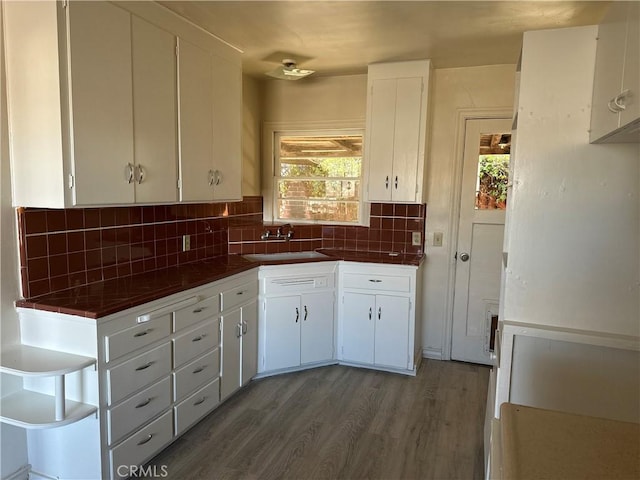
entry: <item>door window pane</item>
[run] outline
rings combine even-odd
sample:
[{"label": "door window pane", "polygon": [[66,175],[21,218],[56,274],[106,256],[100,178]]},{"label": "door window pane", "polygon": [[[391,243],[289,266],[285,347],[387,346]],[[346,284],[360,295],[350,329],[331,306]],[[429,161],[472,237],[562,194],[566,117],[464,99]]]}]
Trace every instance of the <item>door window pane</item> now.
[{"label": "door window pane", "polygon": [[475,210],[506,209],[510,151],[511,141],[511,134],[499,134],[481,134],[478,162],[478,172],[476,188]]}]

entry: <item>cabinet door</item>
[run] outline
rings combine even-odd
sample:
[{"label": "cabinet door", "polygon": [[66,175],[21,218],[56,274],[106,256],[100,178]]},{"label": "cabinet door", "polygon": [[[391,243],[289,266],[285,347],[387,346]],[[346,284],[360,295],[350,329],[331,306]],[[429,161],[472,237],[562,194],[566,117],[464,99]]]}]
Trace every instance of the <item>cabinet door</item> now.
[{"label": "cabinet door", "polygon": [[179,136],[180,140],[179,173],[181,182],[180,195],[180,201],[207,201],[213,199],[212,178],[213,166],[213,114],[212,103],[213,99],[211,55],[198,47],[178,38],[178,82],[179,112]]},{"label": "cabinet door", "polygon": [[394,131],[393,165],[391,189],[391,197],[393,201],[415,202],[417,192],[417,177],[418,163],[420,156],[420,141],[421,131],[425,129],[421,122],[421,112],[424,107],[423,96],[423,85],[420,77],[398,79],[397,83]]},{"label": "cabinet door", "polygon": [[241,141],[242,119],[242,76],[240,63],[235,64],[219,57],[213,57],[213,145],[214,182],[213,193],[215,200],[242,200],[242,150]]},{"label": "cabinet door", "polygon": [[266,298],[265,321],[265,370],[269,371],[279,369],[300,366],[300,322],[302,318],[300,307],[300,296],[287,296],[287,297]]},{"label": "cabinet door", "polygon": [[377,295],[376,299],[375,318],[375,365],[407,369],[409,362],[409,323],[410,303],[408,298],[382,295]]},{"label": "cabinet door", "polygon": [[177,129],[175,36],[133,15],[132,22],[133,107],[134,111],[134,159],[138,170],[136,175],[135,200],[142,203],[165,202],[175,202],[177,198]]},{"label": "cabinet door", "polygon": [[622,90],[628,90],[632,93],[625,98],[625,109],[620,114],[620,126],[624,126],[640,117],[640,3],[636,2],[628,2],[627,31],[625,61],[622,85]]},{"label": "cabinet door", "polygon": [[598,28],[598,35],[593,95],[590,140],[594,141],[619,127],[619,114],[609,110],[608,103],[621,92],[624,57],[624,50],[626,31],[627,14],[628,6],[624,3],[617,5],[612,5],[607,15]]},{"label": "cabinet door", "polygon": [[242,308],[242,323],[243,327],[242,344],[242,363],[241,367],[242,375],[242,385],[247,383],[257,374],[258,364],[258,304],[256,299]]},{"label": "cabinet door", "polygon": [[368,364],[373,364],[374,360],[374,322],[375,296],[371,295],[355,293],[344,293],[344,304],[342,324],[342,359],[346,361],[350,361]]},{"label": "cabinet door", "polygon": [[394,152],[394,136],[397,80],[393,79],[381,79],[373,81],[369,100],[370,104],[369,115],[366,134],[367,138],[366,142],[367,148],[365,152],[368,171],[368,201],[387,201],[391,200],[392,165]]},{"label": "cabinet door", "polygon": [[222,326],[222,352],[221,399],[223,399],[227,397],[240,387],[241,383],[241,366],[240,362],[241,358],[241,311],[238,309],[222,316],[221,318]]},{"label": "cabinet door", "polygon": [[334,296],[333,292],[325,292],[314,294],[306,294],[302,296],[301,325],[301,364],[331,360],[333,358],[334,332]]},{"label": "cabinet door", "polygon": [[75,178],[74,205],[90,205],[124,203],[134,203],[134,188],[127,178],[127,164],[133,164],[133,119],[132,96],[131,33],[131,17],[129,13],[106,2],[70,2],[67,9],[69,18],[69,63],[71,94],[72,142],[72,161]]}]

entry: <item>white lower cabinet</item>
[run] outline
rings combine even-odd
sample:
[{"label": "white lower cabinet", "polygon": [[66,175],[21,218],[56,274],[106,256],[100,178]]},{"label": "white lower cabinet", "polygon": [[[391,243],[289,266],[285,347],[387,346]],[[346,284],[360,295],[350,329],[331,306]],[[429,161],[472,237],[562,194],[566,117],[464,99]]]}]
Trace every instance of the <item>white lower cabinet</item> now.
[{"label": "white lower cabinet", "polygon": [[345,262],[341,264],[339,277],[340,287],[340,326],[338,359],[343,363],[395,371],[408,374],[415,374],[421,356],[420,333],[420,304],[417,300],[418,283],[420,279],[419,268],[414,266],[392,265],[376,265]]},{"label": "white lower cabinet", "polygon": [[344,296],[344,315],[342,319],[343,330],[342,359],[348,361],[394,368],[406,369],[411,362],[409,350],[410,299],[405,297],[398,297],[386,295],[376,295],[348,292]]},{"label": "white lower cabinet", "polygon": [[259,372],[265,373],[334,361],[335,347],[335,275],[336,263],[332,262],[314,264],[261,267],[260,272],[261,297],[259,354],[260,358]]}]

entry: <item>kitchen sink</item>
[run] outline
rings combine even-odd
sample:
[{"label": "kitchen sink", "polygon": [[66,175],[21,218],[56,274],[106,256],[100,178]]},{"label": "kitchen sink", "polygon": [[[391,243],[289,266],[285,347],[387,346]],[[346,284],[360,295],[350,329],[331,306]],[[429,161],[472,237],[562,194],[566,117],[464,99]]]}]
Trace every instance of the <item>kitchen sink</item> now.
[{"label": "kitchen sink", "polygon": [[284,261],[288,260],[311,259],[325,258],[328,256],[315,251],[304,251],[302,252],[267,253],[263,254],[251,254],[243,255],[243,258],[253,261],[261,262],[270,261]]}]

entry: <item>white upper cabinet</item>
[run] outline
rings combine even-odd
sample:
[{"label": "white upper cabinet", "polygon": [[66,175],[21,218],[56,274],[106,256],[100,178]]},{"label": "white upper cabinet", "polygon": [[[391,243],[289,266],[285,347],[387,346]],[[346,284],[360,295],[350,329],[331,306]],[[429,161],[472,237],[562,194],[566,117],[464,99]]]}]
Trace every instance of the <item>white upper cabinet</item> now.
[{"label": "white upper cabinet", "polygon": [[636,2],[613,2],[605,18],[598,28],[598,37],[591,122],[590,141],[598,143],[633,142],[640,142],[640,4]]},{"label": "white upper cabinet", "polygon": [[[57,2],[8,2],[4,7],[4,21],[10,142],[14,206],[62,208],[76,206],[125,205],[135,203],[172,203],[178,200],[201,201],[241,199],[241,66],[238,52],[151,2]],[[187,52],[179,65],[175,55],[177,43],[191,46],[201,56]],[[179,171],[186,175],[179,196],[178,183],[179,160],[185,160]]]},{"label": "white upper cabinet", "polygon": [[241,147],[241,92],[242,84],[240,64],[229,61],[217,56],[186,41],[179,39],[178,57],[180,138],[180,157],[181,201],[194,201],[237,200],[241,199],[242,166]]},{"label": "white upper cabinet", "polygon": [[429,60],[413,61],[370,65],[368,71],[368,93],[366,127],[365,152],[367,187],[367,201],[384,202],[422,203],[424,182],[429,81],[431,65]]},{"label": "white upper cabinet", "polygon": [[132,22],[133,107],[134,115],[134,124],[135,196],[136,202],[148,203],[161,202],[175,202],[177,198],[177,104],[176,71],[176,37],[170,33],[133,15]]}]

